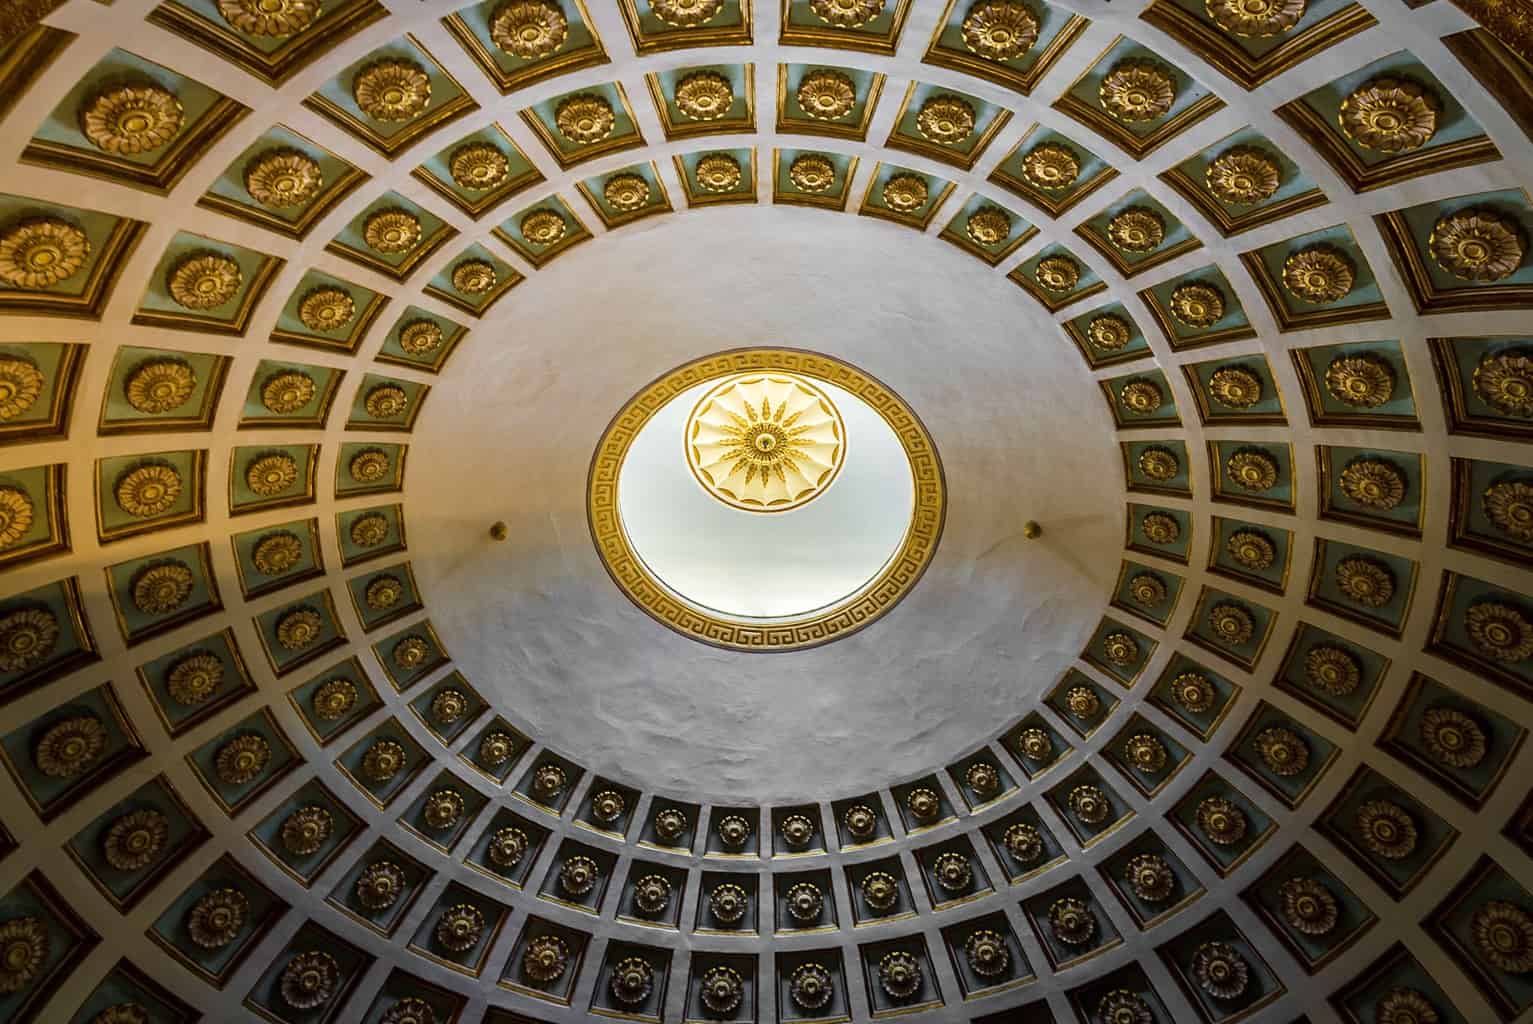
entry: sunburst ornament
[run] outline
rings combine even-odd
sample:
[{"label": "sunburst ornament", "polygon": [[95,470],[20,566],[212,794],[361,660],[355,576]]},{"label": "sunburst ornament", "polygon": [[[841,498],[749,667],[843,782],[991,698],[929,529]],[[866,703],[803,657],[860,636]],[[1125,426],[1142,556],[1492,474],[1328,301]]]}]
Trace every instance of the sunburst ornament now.
[{"label": "sunburst ornament", "polygon": [[781,373],[740,375],[727,379],[704,395],[690,415],[685,426],[685,446],[690,467],[699,483],[718,500],[745,511],[778,512],[802,506],[827,490],[843,464],[846,451],[846,429],[839,411],[824,391],[801,377]]}]

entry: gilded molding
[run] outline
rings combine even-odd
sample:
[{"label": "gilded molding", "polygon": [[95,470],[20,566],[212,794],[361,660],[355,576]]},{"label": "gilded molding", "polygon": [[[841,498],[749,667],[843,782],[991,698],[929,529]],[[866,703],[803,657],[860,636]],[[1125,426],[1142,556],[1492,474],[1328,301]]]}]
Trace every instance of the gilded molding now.
[{"label": "gilded molding", "polygon": [[1049,142],[1030,146],[1029,141],[1041,126],[1035,123],[1007,156],[1001,159],[989,176],[988,180],[1010,191],[1057,218],[1118,176],[1118,171],[1107,162],[1096,172],[1086,179],[1074,178],[1065,187],[1058,189],[1044,189],[1024,175],[1013,174],[1005,168],[1018,155],[1030,154],[1032,150],[1044,146],[1058,146],[1063,144]]},{"label": "gilded molding", "polygon": [[1214,67],[1249,92],[1326,49],[1377,24],[1371,13],[1360,5],[1351,4],[1291,36],[1258,58],[1254,57],[1230,36],[1202,16],[1203,12],[1190,10],[1172,0],[1156,0],[1139,15],[1143,20],[1199,54]]},{"label": "gilded molding", "polygon": [[[817,646],[864,627],[887,613],[915,584],[934,558],[945,518],[946,486],[937,452],[915,413],[884,385],[850,365],[819,354],[787,349],[746,349],[716,354],[685,364],[648,385],[615,416],[594,452],[587,488],[588,519],[598,554],[616,584],[639,608],[681,634],[710,645],[746,651],[788,650]],[[903,546],[868,589],[853,600],[787,623],[759,626],[710,615],[681,602],[651,576],[628,542],[617,512],[617,481],[624,456],[639,430],[666,401],[700,382],[737,373],[782,370],[826,381],[863,396],[884,418],[905,446],[916,485],[915,515]]]},{"label": "gilded molding", "polygon": [[476,220],[497,205],[546,180],[543,174],[526,156],[521,148],[497,122],[489,127],[497,134],[495,146],[514,155],[527,165],[527,169],[516,175],[508,175],[489,189],[466,195],[450,181],[441,179],[422,165],[412,170],[412,176],[432,189],[435,194],[451,203],[465,214]]},{"label": "gilded molding", "polygon": [[1037,56],[1027,70],[1019,70],[997,60],[988,58],[970,50],[954,50],[939,45],[942,34],[960,0],[949,0],[937,23],[922,59],[924,63],[971,75],[1014,90],[1024,96],[1028,96],[1090,24],[1089,19],[1073,13],[1048,42],[1040,48],[1036,41],[1036,24],[1034,30],[1035,38],[1025,52],[1030,54],[1037,48]]},{"label": "gilded molding", "polygon": [[1367,303],[1297,312],[1291,311],[1285,297],[1290,294],[1283,282],[1269,273],[1258,249],[1240,253],[1240,258],[1269,308],[1281,332],[1285,333],[1312,328],[1328,327],[1388,318],[1391,314],[1386,303],[1381,300]]},{"label": "gilded molding", "polygon": [[219,139],[250,112],[250,108],[221,95],[197,121],[182,125],[174,135],[153,151],[159,157],[151,164],[143,164],[111,152],[37,139],[30,140],[21,153],[21,161],[122,183],[163,195],[168,194]]},{"label": "gilded molding", "polygon": [[[1078,224],[1074,230],[1076,235],[1083,239],[1099,254],[1108,261],[1123,278],[1131,278],[1203,247],[1201,241],[1191,235],[1172,245],[1153,249],[1142,259],[1130,260],[1127,253],[1119,249],[1112,238],[1099,232],[1088,219]],[[1132,207],[1123,212],[1132,212]]]},{"label": "gilded molding", "polygon": [[447,70],[443,68],[412,33],[403,37],[430,63],[434,73],[456,89],[457,95],[433,111],[408,121],[395,133],[384,135],[375,130],[369,122],[317,92],[306,97],[302,102],[305,107],[325,118],[390,161],[403,150],[425,135],[462,116],[478,109],[478,104]]},{"label": "gilded molding", "polygon": [[[138,325],[239,336],[243,335],[261,299],[285,264],[285,259],[265,254],[259,254],[261,259],[254,273],[242,289],[237,307],[231,317],[225,318],[205,314],[189,308],[183,312],[139,307],[132,315],[131,322]],[[171,272],[179,268],[179,263]]]},{"label": "gilded molding", "polygon": [[1440,145],[1429,145],[1396,154],[1380,162],[1370,164],[1359,157],[1334,123],[1326,119],[1301,98],[1279,106],[1274,113],[1317,151],[1356,194],[1389,186],[1419,176],[1438,173],[1501,159],[1503,155],[1490,139],[1482,134]]},{"label": "gilded molding", "polygon": [[[674,208],[668,190],[656,164],[650,161],[651,181],[644,182],[650,186],[650,193],[641,203],[629,209],[619,210],[609,201],[604,204],[594,188],[585,181],[578,182],[576,186],[606,228],[610,230],[646,217],[673,212]],[[604,185],[609,185],[624,172],[604,176]],[[629,172],[627,176],[643,181],[643,177]],[[610,214],[606,211],[610,204],[617,212]],[[686,175],[681,172],[680,177],[685,181]]]},{"label": "gilded molding", "polygon": [[1075,96],[1071,90],[1091,72],[1092,67],[1106,57],[1123,37],[1119,36],[1103,52],[1052,105],[1053,109],[1075,120],[1116,145],[1136,160],[1141,160],[1174,138],[1223,108],[1225,103],[1211,92],[1163,121],[1155,128],[1142,136],[1130,130],[1125,123],[1100,106],[1087,103]]},{"label": "gilded molding", "polygon": [[777,75],[776,114],[776,131],[780,134],[809,135],[864,141],[886,82],[886,75],[874,72],[870,78],[867,95],[863,101],[863,113],[861,119],[853,124],[814,118],[788,117],[787,110],[789,65],[779,63]]},{"label": "gilded molding", "polygon": [[[887,149],[909,152],[968,171],[978,163],[996,137],[1009,123],[1014,114],[1011,110],[1002,108],[995,110],[989,122],[976,135],[972,128],[960,138],[947,145],[925,135],[917,136],[900,132],[899,127],[909,112],[920,83],[911,82],[894,117],[889,135],[884,144]],[[937,93],[931,96],[922,107],[923,113],[933,101],[950,101],[969,106],[967,101],[953,95]],[[971,108],[968,113],[972,123],[973,113]],[[972,139],[972,145],[964,145]]]},{"label": "gilded molding", "polygon": [[[836,173],[835,165],[827,155],[814,152],[801,152],[793,158],[788,168],[788,176],[796,185],[795,190],[786,190],[781,185],[783,151],[774,148],[772,173],[773,203],[810,206],[844,212],[848,204],[851,192],[850,186],[856,174],[860,158],[853,157],[848,160],[839,189],[832,189]],[[812,168],[814,176],[812,181],[802,174],[800,168]],[[811,191],[809,186],[822,180],[823,187]]]},{"label": "gilded molding", "polygon": [[[0,121],[5,118],[31,85],[51,64],[76,37],[74,33],[33,22],[29,14],[10,17],[0,14],[0,35],[5,39],[0,44]],[[52,0],[7,0],[1,7],[11,4],[46,5],[49,10],[60,5]]]},{"label": "gilded molding", "polygon": [[567,171],[581,163],[629,149],[643,147],[647,145],[621,82],[613,82],[613,87],[632,130],[621,134],[609,134],[597,141],[593,141],[567,153],[560,142],[561,136],[548,126],[542,117],[531,107],[520,110],[519,115],[561,169]]},{"label": "gilded molding", "polygon": [[[729,116],[727,106],[720,115],[706,118],[684,114],[679,118],[673,118],[668,100],[658,74],[652,73],[645,76],[645,82],[666,139],[671,141],[714,134],[754,134],[756,113],[754,63],[747,62],[742,65],[743,95],[737,98],[731,93],[730,107],[736,98],[744,100],[744,110],[739,116]],[[698,86],[712,86],[715,78],[722,79],[716,72],[703,71],[680,75],[675,84],[677,90],[690,78],[695,76]]]},{"label": "gilded molding", "polygon": [[388,9],[376,0],[342,0],[324,5],[324,15],[303,31],[295,32],[274,49],[268,50],[254,45],[220,18],[215,20],[173,0],[166,0],[148,14],[147,20],[226,60],[275,88],[323,56],[338,44],[388,15]]},{"label": "gilded molding", "polygon": [[590,67],[608,64],[610,60],[603,43],[581,0],[571,0],[583,25],[591,37],[591,44],[559,53],[557,46],[552,54],[523,62],[515,70],[507,71],[490,48],[486,46],[457,12],[440,19],[442,25],[494,84],[503,96],[553,77]]},{"label": "gilded molding", "polygon": [[[928,191],[924,206],[913,207],[916,212],[902,212],[889,205],[881,205],[873,201],[875,189],[879,189],[880,197],[888,204],[888,184],[902,177],[913,178],[927,184],[922,176],[897,169],[883,185],[879,184],[884,165],[880,162],[875,165],[866,185],[858,214],[886,220],[922,231],[927,231],[939,211],[956,188],[955,182],[936,180],[942,187],[933,194]],[[849,168],[847,176],[848,186],[852,176]],[[901,190],[897,188],[893,191],[899,196]]]},{"label": "gilded molding", "polygon": [[1435,284],[1424,250],[1428,240],[1415,238],[1402,211],[1392,211],[1374,216],[1374,220],[1418,314],[1431,314],[1449,312],[1533,309],[1533,285],[1512,283],[1466,284],[1443,288]]},{"label": "gilded molding", "polygon": [[903,28],[911,6],[911,0],[898,0],[893,6],[893,14],[887,30],[882,33],[863,32],[854,27],[845,27],[822,21],[806,25],[795,24],[791,18],[792,0],[781,0],[780,25],[780,43],[786,46],[817,46],[867,52],[885,56],[893,56],[898,47]]},{"label": "gilded molding", "polygon": [[651,33],[643,30],[636,0],[618,0],[623,19],[637,55],[642,56],[673,49],[718,46],[749,46],[753,43],[752,0],[738,0],[741,21],[735,25],[711,25],[723,3],[713,3],[714,13],[685,22],[671,20],[657,13],[657,17],[670,26],[665,30]]},{"label": "gilded molding", "polygon": [[689,207],[739,203],[757,203],[757,152],[752,147],[743,167],[732,151],[707,154],[700,158],[696,166],[699,179],[703,176],[705,163],[714,160],[734,162],[739,174],[739,180],[732,185],[724,187],[728,177],[732,175],[727,162],[717,166],[716,190],[706,185],[694,189],[692,176],[688,174],[685,157],[680,154],[672,156],[673,165]]}]

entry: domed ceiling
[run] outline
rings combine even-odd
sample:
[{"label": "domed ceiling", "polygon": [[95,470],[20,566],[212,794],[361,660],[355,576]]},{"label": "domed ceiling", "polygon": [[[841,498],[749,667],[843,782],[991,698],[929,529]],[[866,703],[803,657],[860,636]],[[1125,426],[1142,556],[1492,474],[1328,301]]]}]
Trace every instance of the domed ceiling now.
[{"label": "domed ceiling", "polygon": [[[1533,1007],[1533,811],[1524,738],[1533,714],[1533,343],[1532,12],[1521,0],[1074,0],[493,0],[460,8],[411,0],[0,1],[0,823],[0,1020],[90,1024],[656,1021],[817,1022],[905,1017],[944,1022],[1481,1024]],[[909,533],[879,584],[812,620],[772,626],[699,612],[632,568],[615,455],[667,399],[751,373],[793,373],[841,403],[854,467],[856,410],[881,417],[909,460]],[[780,584],[894,511],[861,502],[850,468],[790,520],[827,525],[739,550],[650,506],[660,537],[734,588]],[[701,500],[677,429],[671,470]]]}]

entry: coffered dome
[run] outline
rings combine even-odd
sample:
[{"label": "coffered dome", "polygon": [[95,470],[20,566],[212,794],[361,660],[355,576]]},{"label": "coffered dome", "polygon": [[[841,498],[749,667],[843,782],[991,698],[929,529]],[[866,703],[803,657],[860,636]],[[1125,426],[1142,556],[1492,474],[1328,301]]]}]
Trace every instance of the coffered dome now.
[{"label": "coffered dome", "polygon": [[1533,804],[1524,785],[1533,687],[1533,262],[1533,11],[1524,0],[493,0],[461,7],[411,0],[0,0],[0,587],[0,1018],[4,1021],[553,1024],[599,1017],[666,1022],[950,1021],[1103,1024],[1510,1022],[1533,1006]]}]

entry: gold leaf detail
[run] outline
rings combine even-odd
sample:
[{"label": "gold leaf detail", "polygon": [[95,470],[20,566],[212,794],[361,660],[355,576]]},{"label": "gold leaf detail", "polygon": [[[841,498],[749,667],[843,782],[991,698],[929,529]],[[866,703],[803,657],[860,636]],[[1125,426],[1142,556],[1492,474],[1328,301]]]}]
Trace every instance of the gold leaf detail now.
[{"label": "gold leaf detail", "polygon": [[838,28],[856,28],[878,17],[884,10],[886,0],[809,0],[809,8],[817,17]]},{"label": "gold leaf detail", "polygon": [[328,332],[338,330],[350,323],[355,316],[356,308],[350,293],[338,288],[326,286],[313,289],[299,302],[298,315],[302,323],[311,330]]},{"label": "gold leaf detail", "polygon": [[676,107],[683,115],[694,120],[709,121],[725,117],[733,106],[734,96],[731,82],[721,74],[711,71],[700,71],[686,75],[676,85],[674,100]]},{"label": "gold leaf detail", "polygon": [[1362,148],[1392,154],[1415,150],[1426,144],[1437,133],[1442,105],[1435,95],[1420,84],[1405,78],[1384,76],[1367,81],[1343,100],[1338,109],[1338,123],[1345,136]]},{"label": "gold leaf detail", "polygon": [[835,169],[830,160],[823,156],[811,153],[797,156],[789,167],[789,178],[798,189],[810,193],[819,193],[828,190],[835,181]]},{"label": "gold leaf detail", "polygon": [[581,93],[564,98],[557,106],[555,112],[555,127],[564,138],[575,144],[586,145],[606,138],[615,129],[616,117],[612,104],[603,96],[593,93]]},{"label": "gold leaf detail", "polygon": [[552,55],[565,43],[568,33],[568,21],[559,4],[545,0],[514,0],[498,7],[490,19],[490,33],[492,42],[505,53],[526,61],[535,61]]},{"label": "gold leaf detail", "polygon": [[147,615],[162,615],[180,608],[190,597],[194,584],[194,577],[189,567],[180,561],[171,560],[146,566],[133,576],[130,587],[131,601],[135,608]]},{"label": "gold leaf detail", "polygon": [[151,152],[163,146],[179,133],[185,120],[181,102],[174,94],[158,85],[144,83],[111,87],[98,93],[80,114],[81,131],[92,144],[105,152],[117,155],[132,156]]},{"label": "gold leaf detail", "polygon": [[179,261],[168,274],[166,285],[172,299],[184,308],[195,311],[211,310],[230,302],[239,291],[243,283],[243,274],[239,265],[234,259],[215,252],[204,251],[190,254]]},{"label": "gold leaf detail", "polygon": [[831,69],[815,69],[805,74],[801,80],[795,97],[801,110],[813,119],[824,121],[837,121],[852,111],[856,101],[856,89],[853,80],[841,72]]},{"label": "gold leaf detail", "polygon": [[1233,205],[1248,205],[1272,198],[1282,181],[1281,167],[1275,158],[1265,150],[1251,146],[1235,146],[1220,153],[1209,164],[1205,172],[1205,180],[1209,191],[1222,202]]},{"label": "gold leaf detail", "polygon": [[922,105],[916,116],[916,130],[928,140],[941,145],[957,145],[972,135],[976,122],[976,112],[974,106],[963,98],[950,94],[940,94],[927,99]]},{"label": "gold leaf detail", "polygon": [[962,38],[967,49],[984,58],[1000,62],[1010,61],[1021,57],[1034,45],[1039,35],[1039,20],[1026,5],[1016,0],[980,0],[970,8],[961,25]]},{"label": "gold leaf detail", "polygon": [[321,166],[313,158],[295,149],[285,148],[263,152],[251,160],[244,170],[244,182],[246,190],[256,202],[264,206],[281,209],[302,206],[317,196],[324,183]]},{"label": "gold leaf detail", "polygon": [[283,453],[271,453],[258,458],[249,465],[245,475],[246,485],[253,493],[265,497],[275,496],[290,488],[297,481],[298,469],[296,461],[291,457]]},{"label": "gold leaf detail", "polygon": [[[15,288],[35,290],[47,288],[69,279],[81,270],[91,252],[89,240],[83,230],[58,218],[40,217],[24,219],[9,225],[0,234],[0,282]],[[5,364],[28,365],[14,359],[6,359]]]},{"label": "gold leaf detail", "polygon": [[415,61],[404,59],[385,59],[371,64],[359,71],[352,81],[352,96],[366,117],[383,122],[402,122],[411,120],[421,114],[431,102],[432,83],[426,71]]},{"label": "gold leaf detail", "polygon": [[402,208],[391,207],[371,213],[364,222],[363,233],[365,243],[377,252],[387,255],[395,255],[407,252],[416,247],[421,241],[423,227],[419,218]]},{"label": "gold leaf detail", "polygon": [[1164,116],[1170,111],[1176,96],[1175,80],[1165,68],[1153,61],[1128,59],[1116,63],[1103,78],[1099,88],[1099,98],[1104,109],[1116,119],[1130,124],[1152,121]]},{"label": "gold leaf detail", "polygon": [[1299,299],[1317,305],[1327,305],[1338,301],[1351,292],[1355,279],[1354,263],[1349,256],[1333,246],[1322,244],[1306,248],[1291,255],[1284,262],[1282,280],[1289,292]]},{"label": "gold leaf detail", "polygon": [[149,414],[157,414],[172,411],[184,405],[191,397],[197,383],[196,375],[189,363],[176,359],[151,359],[140,363],[129,374],[124,386],[124,392],[128,402],[135,410]]}]

